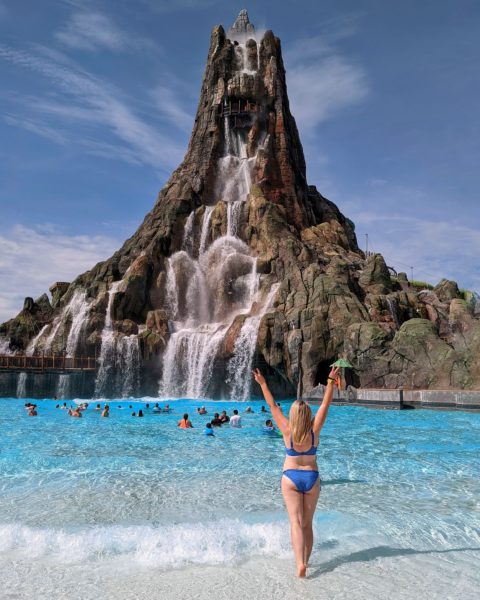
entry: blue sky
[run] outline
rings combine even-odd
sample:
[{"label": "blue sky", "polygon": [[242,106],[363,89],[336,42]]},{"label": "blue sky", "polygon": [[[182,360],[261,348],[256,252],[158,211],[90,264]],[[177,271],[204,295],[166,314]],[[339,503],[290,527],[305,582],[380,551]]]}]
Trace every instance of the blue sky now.
[{"label": "blue sky", "polygon": [[185,152],[195,112],[212,26],[221,23],[227,28],[244,6],[257,28],[271,28],[282,41],[292,111],[298,122],[307,161],[308,180],[355,222],[360,245],[365,247],[365,233],[369,234],[369,248],[383,253],[389,265],[409,273],[412,265],[415,278],[435,283],[443,276],[456,279],[461,287],[480,290],[480,207],[477,199],[480,186],[480,79],[477,72],[480,61],[480,4],[472,0],[383,0],[261,1],[242,5],[224,0],[0,0],[0,322],[18,312],[25,295],[39,296],[54,280],[69,280],[113,252],[134,231]]}]

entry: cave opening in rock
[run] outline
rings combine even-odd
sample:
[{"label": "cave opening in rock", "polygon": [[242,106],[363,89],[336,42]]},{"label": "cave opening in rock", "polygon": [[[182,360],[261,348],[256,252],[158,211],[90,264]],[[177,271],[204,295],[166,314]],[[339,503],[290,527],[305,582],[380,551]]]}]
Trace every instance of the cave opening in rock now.
[{"label": "cave opening in rock", "polygon": [[320,385],[318,384],[326,385],[327,381],[328,375],[331,369],[330,365],[334,363],[335,358],[330,358],[320,362],[317,367],[315,377],[314,386]]}]

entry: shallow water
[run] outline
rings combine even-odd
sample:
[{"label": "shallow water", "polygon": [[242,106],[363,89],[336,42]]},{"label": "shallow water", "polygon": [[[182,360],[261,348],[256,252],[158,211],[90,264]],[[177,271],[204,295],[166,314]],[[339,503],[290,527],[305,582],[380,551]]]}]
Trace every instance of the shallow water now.
[{"label": "shallow water", "polygon": [[[196,416],[197,401],[171,401],[172,414],[155,414],[145,408],[145,401],[111,401],[111,418],[102,419],[92,403],[81,419],[72,419],[51,400],[37,401],[39,417],[27,418],[23,400],[0,400],[0,586],[11,598],[119,598],[150,597],[161,591],[164,597],[209,597],[212,583],[205,573],[238,580],[236,590],[217,590],[217,597],[242,597],[262,592],[262,597],[296,597],[298,583],[291,580],[293,566],[279,481],[283,458],[282,439],[261,432],[266,416],[259,413],[260,403],[252,402],[255,414],[242,414],[243,429],[220,428],[213,439],[203,435],[203,425],[215,411],[241,409],[246,405],[205,400],[208,416]],[[480,415],[456,412],[408,411],[396,412],[350,407],[332,407],[320,441],[319,457],[322,491],[315,519],[316,539],[310,580],[301,583],[304,597],[329,597],[328,590],[338,598],[349,588],[348,598],[371,598],[391,584],[390,598],[414,598],[419,592],[415,568],[429,584],[430,597],[466,598],[479,583],[476,566],[480,553]],[[189,412],[195,428],[186,432],[175,427],[185,411]],[[347,586],[354,573],[363,572],[368,585]],[[177,586],[187,572],[199,586]],[[131,412],[143,407],[145,418],[132,418]],[[458,581],[455,589],[448,588],[451,577]]]}]

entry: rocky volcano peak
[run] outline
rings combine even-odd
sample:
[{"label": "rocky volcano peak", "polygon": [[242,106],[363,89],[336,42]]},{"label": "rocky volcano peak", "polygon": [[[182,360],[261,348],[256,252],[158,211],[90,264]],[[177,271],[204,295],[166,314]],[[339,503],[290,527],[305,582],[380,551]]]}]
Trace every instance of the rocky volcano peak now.
[{"label": "rocky volcano peak", "polygon": [[230,39],[236,39],[236,36],[240,35],[241,36],[245,34],[252,33],[256,30],[251,22],[250,22],[247,10],[246,9],[242,9],[227,34]]},{"label": "rocky volcano peak", "polygon": [[[241,11],[227,36],[222,26],[213,27],[192,133],[185,158],[172,175],[138,229],[113,256],[77,277],[72,283],[58,282],[51,287],[52,303],[44,296],[29,299],[17,317],[0,326],[0,346],[27,356],[58,354],[97,357],[95,393],[98,397],[140,394],[168,397],[249,397],[250,368],[254,363],[267,370],[273,390],[288,397],[324,382],[334,358],[344,356],[356,367],[348,383],[365,387],[471,387],[480,385],[480,323],[477,297],[464,295],[453,282],[445,281],[426,294],[400,276],[393,277],[380,253],[366,257],[358,248],[353,223],[307,182],[305,160],[295,120],[290,111],[280,40],[270,31],[257,36],[245,10]],[[13,395],[10,387],[0,378],[0,395]],[[67,395],[66,390],[44,392],[38,394]],[[73,384],[68,393],[78,395],[81,391]]]}]

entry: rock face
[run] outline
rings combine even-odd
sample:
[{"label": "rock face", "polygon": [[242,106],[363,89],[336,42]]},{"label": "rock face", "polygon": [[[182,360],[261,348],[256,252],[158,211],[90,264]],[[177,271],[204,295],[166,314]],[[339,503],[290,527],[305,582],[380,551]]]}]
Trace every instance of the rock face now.
[{"label": "rock face", "polygon": [[[180,367],[188,359],[188,375],[203,394],[233,394],[239,385],[238,374],[256,363],[267,371],[276,393],[291,396],[299,391],[305,393],[325,381],[330,362],[342,354],[356,367],[346,383],[364,387],[474,388],[480,386],[480,328],[478,295],[463,298],[455,282],[444,280],[432,290],[420,290],[410,285],[405,273],[393,278],[381,254],[364,255],[358,248],[353,223],[307,182],[304,156],[295,121],[290,112],[280,42],[270,30],[257,37],[246,12],[242,10],[227,35],[220,25],[213,29],[193,130],[186,156],[159,194],[155,204],[138,229],[112,257],[68,283],[58,282],[51,287],[52,304],[45,295],[35,301],[29,298],[18,316],[0,326],[0,340],[8,341],[9,352],[62,352],[100,357],[97,389],[156,394],[160,380],[168,396],[165,370]],[[115,386],[108,383],[116,371]]]}]

